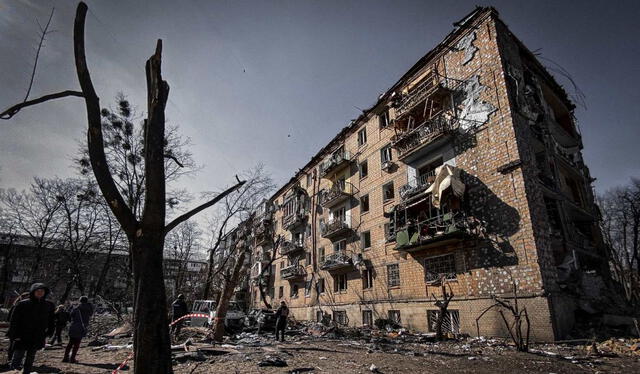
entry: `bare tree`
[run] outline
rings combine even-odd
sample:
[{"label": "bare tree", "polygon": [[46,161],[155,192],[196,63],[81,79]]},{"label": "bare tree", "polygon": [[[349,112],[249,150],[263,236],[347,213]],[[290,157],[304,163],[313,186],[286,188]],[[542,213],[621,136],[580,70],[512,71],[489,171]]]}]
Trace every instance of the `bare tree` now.
[{"label": "bare tree", "polygon": [[640,179],[633,178],[627,185],[610,190],[598,199],[602,214],[601,224],[613,278],[618,282],[623,289],[626,301],[634,305],[640,304],[640,185]]},{"label": "bare tree", "polygon": [[[454,294],[449,283],[447,282],[445,274],[440,279],[441,291],[441,297],[439,298],[432,294],[432,298],[434,301],[434,305],[439,308],[439,310],[436,322],[436,340],[442,340],[444,335],[443,332],[443,324],[448,314],[448,307],[450,302],[454,296]],[[446,290],[448,285],[449,291]]]},{"label": "bare tree", "polygon": [[166,256],[173,266],[171,276],[171,280],[173,280],[175,293],[174,297],[178,294],[192,294],[191,290],[193,290],[192,285],[187,284],[188,268],[188,264],[194,257],[199,249],[199,243],[202,233],[198,226],[195,222],[188,221],[181,224],[174,230],[167,235],[165,243],[165,252]]},{"label": "bare tree", "polygon": [[[222,269],[226,267],[229,256],[219,256],[218,253],[227,235],[235,224],[247,218],[268,195],[275,187],[271,176],[266,173],[263,165],[260,164],[246,171],[242,175],[243,179],[247,181],[245,185],[236,193],[226,196],[224,200],[219,205],[209,220],[209,227],[210,239],[208,264],[207,273],[202,298],[207,299],[211,296],[212,286],[215,275],[220,273]],[[216,263],[217,258],[220,262]]]},{"label": "bare tree", "polygon": [[88,268],[94,264],[88,262],[100,249],[100,217],[102,210],[98,202],[97,187],[92,182],[75,179],[53,179],[49,185],[51,190],[46,193],[54,195],[61,204],[61,208],[58,213],[60,222],[60,239],[54,243],[58,248],[64,263],[68,268],[65,290],[59,299],[59,303],[64,303],[75,285],[81,294],[85,294],[87,289],[86,278],[88,274]]},{"label": "bare tree", "polygon": [[26,278],[26,283],[30,283],[38,272],[42,263],[45,249],[51,247],[58,235],[61,221],[56,219],[62,206],[62,202],[57,195],[49,192],[54,190],[51,180],[35,178],[28,190],[20,192],[9,190],[0,191],[0,202],[7,218],[11,219],[17,234],[24,235],[30,238],[34,256],[30,260],[30,268]]},{"label": "bare tree", "polygon": [[42,102],[69,96],[84,98],[88,125],[87,138],[89,161],[97,183],[112,212],[120,224],[130,243],[135,292],[134,333],[135,373],[172,373],[172,367],[167,314],[162,312],[166,306],[166,298],[163,273],[163,252],[165,235],[178,225],[221,200],[244,184],[238,178],[238,183],[210,200],[166,223],[165,132],[165,109],[169,92],[169,85],[162,77],[161,71],[162,41],[158,40],[155,52],[146,62],[147,98],[147,116],[144,122],[144,196],[142,214],[139,218],[123,197],[109,168],[105,150],[99,98],[94,88],[88,68],[85,53],[84,26],[88,7],[81,1],[77,8],[74,26],[74,51],[76,71],[81,91],[63,91],[17,104],[0,113],[0,118],[7,119],[15,115],[22,109]]}]

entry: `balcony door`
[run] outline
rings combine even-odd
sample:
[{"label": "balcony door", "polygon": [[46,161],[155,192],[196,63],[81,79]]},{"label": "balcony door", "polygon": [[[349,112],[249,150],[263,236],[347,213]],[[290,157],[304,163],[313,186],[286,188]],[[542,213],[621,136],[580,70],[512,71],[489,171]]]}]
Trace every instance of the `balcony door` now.
[{"label": "balcony door", "polygon": [[338,221],[342,222],[346,222],[346,210],[344,206],[343,206],[332,211],[331,214],[332,222],[336,222]]}]

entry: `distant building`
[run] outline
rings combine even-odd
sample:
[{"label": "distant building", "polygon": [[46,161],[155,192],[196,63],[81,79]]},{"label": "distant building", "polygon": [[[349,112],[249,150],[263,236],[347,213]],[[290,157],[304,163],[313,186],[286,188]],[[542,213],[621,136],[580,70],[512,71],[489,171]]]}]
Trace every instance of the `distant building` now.
[{"label": "distant building", "polygon": [[[521,306],[526,306],[531,318],[533,337],[542,341],[564,337],[573,326],[575,310],[591,300],[585,289],[597,284],[608,272],[603,253],[589,171],[581,158],[582,140],[573,115],[574,105],[560,86],[537,59],[509,30],[493,8],[478,8],[458,22],[444,41],[424,56],[386,92],[379,96],[377,103],[341,131],[263,205],[256,219],[251,274],[253,307],[262,307],[258,284],[262,286],[271,305],[285,299],[297,320],[316,320],[329,313],[336,322],[351,326],[371,325],[377,319],[391,319],[410,329],[432,332],[438,312],[431,295],[441,295],[440,283],[446,281],[454,292],[445,329],[476,335],[476,317],[493,303],[492,296],[512,297],[515,282]],[[480,320],[481,335],[506,335],[500,315],[492,310]],[[280,235],[285,239],[273,257],[273,238]]]},{"label": "distant building", "polygon": [[[65,249],[63,241],[55,241],[48,247],[38,251],[31,238],[22,235],[14,236],[0,233],[0,295],[5,306],[11,303],[19,293],[29,290],[30,285],[35,282],[45,282],[51,289],[50,301],[58,301],[66,292],[71,300],[80,296],[76,281],[73,280],[75,273],[69,251]],[[105,249],[91,250],[81,258],[81,277],[79,281],[83,286],[85,295],[98,295],[112,301],[121,301],[126,304],[131,302],[132,282],[127,248],[118,247],[109,254]],[[201,286],[202,274],[206,272],[207,262],[195,255],[186,262],[178,259],[168,258],[164,259],[165,275],[165,282],[168,298],[175,297],[180,292],[186,290],[193,291]],[[98,291],[96,287],[103,276],[102,288]],[[103,273],[107,260],[108,265]],[[181,288],[176,291],[176,285]]]}]

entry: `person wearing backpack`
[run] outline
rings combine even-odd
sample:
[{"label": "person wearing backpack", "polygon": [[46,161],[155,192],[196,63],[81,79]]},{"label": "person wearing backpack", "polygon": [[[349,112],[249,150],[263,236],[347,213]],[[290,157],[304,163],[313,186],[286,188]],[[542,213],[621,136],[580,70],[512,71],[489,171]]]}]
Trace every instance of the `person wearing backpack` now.
[{"label": "person wearing backpack", "polygon": [[88,297],[83,295],[80,299],[80,304],[73,309],[71,313],[71,324],[69,328],[69,342],[66,348],[62,362],[76,363],[76,355],[83,337],[87,335],[90,318],[93,313],[93,306],[88,301]]},{"label": "person wearing backpack", "polygon": [[[285,301],[281,301],[280,306],[276,312],[276,340],[284,341],[284,336],[287,324],[288,317],[289,313],[289,309],[286,304]],[[279,336],[281,332],[281,337]]]}]

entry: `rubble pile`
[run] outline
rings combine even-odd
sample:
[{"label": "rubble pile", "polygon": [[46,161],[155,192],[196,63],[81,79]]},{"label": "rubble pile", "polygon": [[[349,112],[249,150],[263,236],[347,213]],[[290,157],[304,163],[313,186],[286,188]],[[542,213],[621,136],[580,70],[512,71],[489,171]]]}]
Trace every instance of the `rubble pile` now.
[{"label": "rubble pile", "polygon": [[588,345],[584,348],[592,355],[612,355],[631,356],[640,357],[640,339],[627,339],[620,338],[616,339],[609,339],[604,342]]},{"label": "rubble pile", "polygon": [[[94,314],[90,324],[90,328],[88,333],[90,337],[97,337],[105,335],[111,335],[111,336],[127,334],[131,334],[131,325],[129,320],[125,318],[125,319],[119,321],[115,315],[107,313],[102,314]],[[112,335],[111,333],[118,329],[121,329]]]}]

